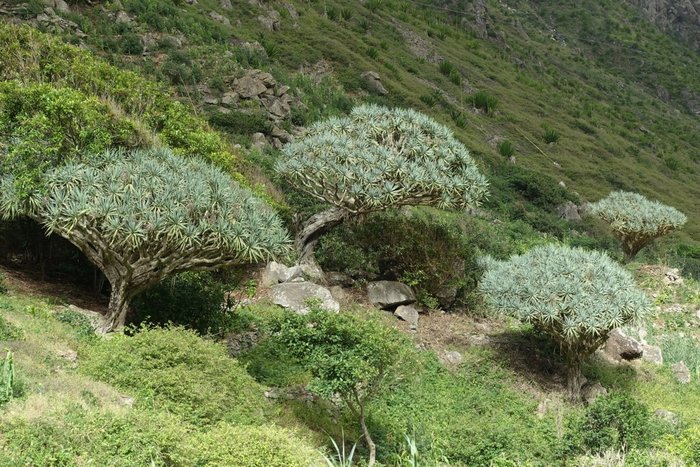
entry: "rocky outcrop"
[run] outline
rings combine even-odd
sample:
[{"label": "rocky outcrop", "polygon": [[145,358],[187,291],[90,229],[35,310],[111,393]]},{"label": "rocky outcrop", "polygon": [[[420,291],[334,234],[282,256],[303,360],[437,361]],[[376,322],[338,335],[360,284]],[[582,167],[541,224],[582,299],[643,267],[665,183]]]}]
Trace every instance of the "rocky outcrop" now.
[{"label": "rocky outcrop", "polygon": [[406,322],[413,327],[418,326],[419,315],[419,311],[415,306],[411,305],[401,305],[394,311],[394,315]]},{"label": "rocky outcrop", "polygon": [[690,371],[683,361],[681,361],[671,366],[674,376],[679,383],[684,384],[688,384],[691,380],[691,376]]},{"label": "rocky outcrop", "polygon": [[700,50],[700,0],[627,0],[628,3],[638,8],[653,23],[665,31],[672,33],[694,49]]},{"label": "rocky outcrop", "polygon": [[309,302],[312,300],[318,300],[321,308],[334,312],[338,312],[340,308],[339,304],[333,297],[329,290],[319,285],[309,282],[289,282],[275,285],[270,290],[270,298],[273,303],[282,307],[290,309],[300,314],[307,314],[310,310]]},{"label": "rocky outcrop", "polygon": [[282,264],[272,261],[264,269],[261,274],[261,285],[264,287],[270,287],[282,283],[289,282],[296,279],[303,279],[304,275],[302,268],[299,266],[288,267]]},{"label": "rocky outcrop", "polygon": [[609,335],[609,337],[603,348],[603,352],[609,357],[616,361],[627,360],[632,360],[641,358],[643,354],[643,349],[640,343],[619,329],[614,329]]},{"label": "rocky outcrop", "polygon": [[581,220],[581,215],[580,215],[578,206],[571,201],[567,201],[566,203],[557,206],[557,213],[560,218],[570,221],[577,221]]},{"label": "rocky outcrop", "polygon": [[380,75],[376,72],[372,71],[367,71],[361,74],[361,76],[364,80],[369,91],[375,94],[382,95],[387,95],[388,92],[382,83]]},{"label": "rocky outcrop", "polygon": [[392,281],[376,281],[369,284],[367,290],[369,300],[373,305],[383,309],[393,309],[401,305],[407,305],[416,301],[416,297],[412,289],[407,285],[400,282]]}]

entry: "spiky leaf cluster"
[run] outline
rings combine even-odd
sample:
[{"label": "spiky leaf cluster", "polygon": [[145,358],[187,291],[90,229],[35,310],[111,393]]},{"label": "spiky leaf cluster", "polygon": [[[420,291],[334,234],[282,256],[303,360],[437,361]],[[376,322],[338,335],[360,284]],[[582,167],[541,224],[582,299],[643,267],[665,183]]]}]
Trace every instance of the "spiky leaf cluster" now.
[{"label": "spiky leaf cluster", "polygon": [[316,124],[299,140],[286,146],[277,168],[278,172],[300,189],[313,197],[355,214],[370,212],[403,205],[433,205],[443,208],[456,208],[477,205],[487,194],[487,180],[479,171],[465,146],[455,139],[451,131],[423,114],[408,109],[390,109],[375,105],[362,105],[354,109],[348,117],[330,119]]},{"label": "spiky leaf cluster", "polygon": [[105,263],[114,260],[135,269],[144,261],[155,267],[180,270],[262,259],[284,252],[287,235],[275,213],[249,191],[240,187],[221,171],[200,159],[176,157],[166,148],[144,151],[107,153],[94,164],[72,163],[49,171],[46,175],[47,193],[30,207],[22,209],[13,193],[12,179],[5,178],[0,196],[0,210],[6,217],[24,211],[44,225],[48,232],[55,232],[90,250]]},{"label": "spiky leaf cluster", "polygon": [[507,261],[489,261],[479,287],[489,306],[497,312],[509,315],[531,324],[551,335],[564,349],[578,352],[585,355],[596,349],[607,337],[609,331],[638,318],[649,306],[649,300],[642,291],[637,288],[630,273],[601,252],[550,244],[534,248],[525,254],[513,257]]},{"label": "spiky leaf cluster", "polygon": [[597,216],[609,224],[613,232],[624,241],[640,241],[649,240],[663,235],[682,226],[687,220],[686,216],[675,208],[663,204],[657,201],[652,201],[640,194],[631,192],[617,191],[611,193],[605,198],[591,205],[589,212]]}]

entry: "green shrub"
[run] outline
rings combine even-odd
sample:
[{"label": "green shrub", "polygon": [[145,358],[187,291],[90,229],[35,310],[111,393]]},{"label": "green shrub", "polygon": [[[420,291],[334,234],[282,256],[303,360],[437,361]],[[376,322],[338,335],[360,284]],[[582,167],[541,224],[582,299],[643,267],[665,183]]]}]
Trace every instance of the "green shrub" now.
[{"label": "green shrub", "polygon": [[8,293],[9,289],[6,283],[6,279],[4,273],[0,272],[0,295],[4,295]]},{"label": "green shrub", "polygon": [[122,53],[129,55],[140,55],[144,50],[143,44],[138,34],[132,33],[127,33],[122,36],[120,42],[120,49]]},{"label": "green shrub", "polygon": [[93,322],[87,316],[82,313],[68,309],[56,312],[53,316],[59,321],[66,324],[72,328],[79,339],[92,339],[97,337]]},{"label": "green shrub", "polygon": [[515,145],[511,142],[507,140],[504,140],[498,144],[498,150],[501,155],[508,158],[514,155],[515,151]]},{"label": "green shrub", "polygon": [[366,53],[369,58],[373,59],[377,59],[379,55],[379,54],[377,49],[373,47],[370,47],[366,49]]},{"label": "green shrub", "polygon": [[470,303],[478,278],[478,269],[475,265],[475,250],[469,238],[461,234],[459,226],[430,213],[416,210],[408,217],[394,211],[371,215],[361,224],[343,226],[323,237],[319,243],[317,258],[324,269],[344,272],[357,279],[372,280],[378,278],[395,280],[400,279],[410,279],[420,298],[427,304],[437,299],[440,306],[447,309]]},{"label": "green shrub", "polygon": [[484,91],[479,91],[471,96],[471,100],[474,107],[482,110],[486,113],[493,113],[498,105],[498,99]]},{"label": "green shrub", "polygon": [[[186,425],[177,417],[169,414],[135,409],[121,414],[82,410],[77,408],[64,413],[45,415],[29,420],[18,418],[3,425],[3,450],[0,456],[0,462],[6,461],[6,465],[67,466],[78,465],[92,465],[133,467],[170,465],[170,454],[177,444],[186,442]],[[189,461],[184,465],[195,465]]]},{"label": "green shrub", "polygon": [[560,138],[559,133],[555,130],[545,125],[546,126],[543,126],[544,131],[543,136],[543,140],[548,144],[552,144],[558,142]]},{"label": "green shrub", "polygon": [[353,14],[353,10],[350,8],[342,8],[340,11],[341,17],[342,17],[344,21],[348,21],[352,18]]},{"label": "green shrub", "polygon": [[270,132],[272,127],[265,114],[261,112],[249,113],[234,111],[227,113],[217,112],[210,115],[209,120],[212,124],[221,129],[234,134],[245,135],[251,135],[257,132],[265,133],[266,134]]},{"label": "green shrub", "polygon": [[453,64],[448,61],[444,60],[442,60],[439,64],[439,70],[444,76],[448,76],[450,75],[456,70]]},{"label": "green shrub", "polygon": [[138,323],[145,322],[157,325],[164,325],[170,322],[195,330],[203,335],[210,334],[220,335],[231,329],[233,314],[232,304],[225,303],[225,294],[233,289],[234,283],[224,277],[220,278],[208,272],[186,272],[167,279],[141,295],[136,299],[134,304],[135,312],[132,316],[132,323]]},{"label": "green shrub", "polygon": [[15,326],[7,322],[5,318],[0,314],[0,341],[17,340],[22,338],[23,334],[21,330]]},{"label": "green shrub", "polygon": [[181,443],[171,458],[178,465],[205,465],[215,467],[243,466],[250,467],[303,467],[322,466],[321,453],[288,430],[272,426],[253,427],[249,426],[235,426],[223,423],[211,428],[208,432],[195,434],[185,443]]},{"label": "green shrub", "polygon": [[204,425],[224,421],[235,423],[256,423],[260,421],[265,406],[261,388],[257,385],[236,360],[231,359],[223,346],[200,338],[195,332],[176,327],[168,328],[141,328],[133,336],[121,335],[83,347],[80,352],[81,371],[136,395],[136,406],[170,411],[195,424]]},{"label": "green shrub", "polygon": [[568,452],[601,454],[609,450],[621,451],[626,452],[630,450],[647,448],[659,436],[663,426],[654,419],[650,411],[644,404],[633,399],[629,396],[621,394],[614,394],[597,398],[581,415],[570,420],[565,438],[568,445]]},{"label": "green shrub", "polygon": [[700,465],[700,426],[695,425],[686,429],[679,434],[665,436],[658,444],[661,448],[679,457],[689,465]]}]

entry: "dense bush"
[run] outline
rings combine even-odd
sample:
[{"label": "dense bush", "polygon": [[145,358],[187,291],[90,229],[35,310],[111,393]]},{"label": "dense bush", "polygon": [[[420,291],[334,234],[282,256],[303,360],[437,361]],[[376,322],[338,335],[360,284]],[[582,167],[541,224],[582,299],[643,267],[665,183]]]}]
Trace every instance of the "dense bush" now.
[{"label": "dense bush", "polygon": [[251,135],[258,132],[268,134],[271,130],[271,125],[264,113],[248,113],[233,111],[228,113],[216,112],[209,117],[209,121],[214,125],[224,130],[235,134],[244,135]]},{"label": "dense bush", "polygon": [[233,311],[230,304],[225,303],[225,294],[231,290],[235,284],[231,280],[206,272],[186,272],[165,280],[136,298],[134,302],[135,311],[130,318],[133,323],[149,322],[149,324],[164,325],[170,322],[195,330],[203,335],[212,334],[220,335],[230,329],[232,325]]},{"label": "dense bush", "polygon": [[466,304],[476,286],[478,271],[474,259],[475,255],[473,241],[461,232],[458,225],[435,214],[415,210],[412,214],[406,215],[393,211],[371,215],[362,223],[344,226],[321,238],[318,250],[318,260],[324,269],[344,272],[356,279],[370,280],[378,278],[411,282],[424,305],[433,306],[438,305],[446,309]]},{"label": "dense bush", "polygon": [[498,103],[497,98],[491,95],[484,91],[479,91],[471,96],[471,100],[474,107],[482,110],[486,113],[493,113],[497,107]]},{"label": "dense bush", "polygon": [[147,465],[162,466],[169,465],[169,454],[177,444],[184,441],[186,434],[186,426],[180,418],[164,413],[134,409],[121,414],[95,411],[85,411],[77,408],[67,412],[50,415],[44,414],[37,418],[29,420],[18,418],[3,424],[3,448],[0,452],[0,465],[29,465],[46,466],[91,465],[138,467]]},{"label": "dense bush", "polygon": [[215,467],[244,466],[249,467],[313,467],[323,465],[319,452],[288,430],[272,426],[241,426],[222,423],[205,432],[197,434],[180,444],[171,459],[178,465],[205,465]]},{"label": "dense bush", "polygon": [[659,446],[669,452],[678,456],[689,465],[700,465],[700,426],[695,425],[689,427],[677,435],[668,435],[660,440]]},{"label": "dense bush", "polygon": [[195,332],[174,327],[165,329],[159,328],[141,328],[133,336],[121,335],[83,347],[80,352],[81,371],[136,395],[136,406],[169,411],[197,425],[213,424],[219,421],[229,421],[233,423],[260,423],[265,405],[261,389],[237,362],[228,356],[224,347],[200,338]]},{"label": "dense bush", "polygon": [[583,378],[581,367],[583,360],[604,343],[610,331],[640,317],[650,306],[649,300],[643,292],[637,288],[630,273],[602,253],[551,244],[534,248],[526,254],[512,257],[509,261],[498,262],[488,259],[484,260],[486,271],[479,286],[490,307],[497,312],[513,316],[538,328],[554,339],[568,365],[567,386],[569,397],[573,400],[579,400]]},{"label": "dense bush", "polygon": [[583,413],[569,422],[566,435],[566,441],[569,452],[601,454],[608,450],[625,451],[649,447],[656,438],[661,434],[662,426],[660,422],[652,416],[651,411],[642,403],[637,401],[626,395],[615,394],[597,398]]}]

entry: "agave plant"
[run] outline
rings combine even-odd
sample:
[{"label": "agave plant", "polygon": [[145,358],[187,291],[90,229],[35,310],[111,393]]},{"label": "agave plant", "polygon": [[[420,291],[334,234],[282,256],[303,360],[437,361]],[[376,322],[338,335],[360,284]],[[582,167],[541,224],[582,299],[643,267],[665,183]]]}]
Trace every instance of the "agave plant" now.
[{"label": "agave plant", "polygon": [[478,287],[492,310],[515,317],[540,329],[553,338],[559,346],[568,365],[567,384],[569,395],[573,400],[579,400],[582,381],[581,365],[584,359],[591,354],[605,342],[610,331],[640,317],[650,306],[649,300],[643,292],[636,287],[631,274],[603,253],[556,245],[547,245],[534,248],[526,254],[501,262],[491,260],[485,261],[486,271]]},{"label": "agave plant", "polygon": [[177,157],[165,149],[130,152],[108,152],[91,164],[73,163],[49,171],[45,176],[46,193],[29,205],[13,192],[15,184],[11,178],[5,178],[0,185],[0,211],[6,218],[23,212],[42,224],[49,233],[57,233],[72,242],[104,273],[111,286],[107,331],[123,325],[132,297],[170,275],[189,270],[207,270],[265,259],[286,252],[287,235],[277,215],[249,191],[239,186],[220,170],[199,159]]},{"label": "agave plant", "polygon": [[303,137],[285,147],[276,170],[292,184],[309,195],[333,207],[311,217],[298,234],[296,244],[303,261],[312,258],[314,245],[319,236],[328,229],[350,217],[405,205],[432,205],[443,209],[476,206],[486,196],[488,184],[463,144],[456,140],[450,130],[419,112],[403,109],[390,109],[374,105],[362,105],[354,109],[348,117],[330,119],[313,125]]},{"label": "agave plant", "polygon": [[663,204],[657,201],[650,201],[641,194],[621,191],[616,191],[611,193],[605,198],[591,205],[589,212],[608,223],[613,233],[620,240],[627,261],[632,261],[639,251],[655,239],[681,227],[688,220],[684,214],[672,207]]}]

